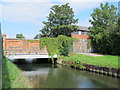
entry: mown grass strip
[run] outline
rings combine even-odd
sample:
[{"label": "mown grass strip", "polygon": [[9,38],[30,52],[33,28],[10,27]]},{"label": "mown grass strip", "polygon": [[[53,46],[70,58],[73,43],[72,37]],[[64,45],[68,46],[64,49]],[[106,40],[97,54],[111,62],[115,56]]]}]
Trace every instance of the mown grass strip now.
[{"label": "mown grass strip", "polygon": [[22,75],[21,71],[20,71],[18,67],[17,69],[17,66],[9,61],[8,59],[4,57],[2,63],[3,68],[2,69],[2,77],[3,83],[2,81],[3,85],[3,88],[32,88],[33,86],[32,85],[26,77]]},{"label": "mown grass strip", "polygon": [[107,55],[103,56],[98,56],[96,57],[90,56],[79,54],[75,54],[72,56],[67,56],[69,57],[64,56],[60,56],[61,59],[75,61],[80,61],[82,63],[87,64],[100,66],[104,67],[113,68],[120,68],[118,61],[119,63],[118,58],[118,56]]}]

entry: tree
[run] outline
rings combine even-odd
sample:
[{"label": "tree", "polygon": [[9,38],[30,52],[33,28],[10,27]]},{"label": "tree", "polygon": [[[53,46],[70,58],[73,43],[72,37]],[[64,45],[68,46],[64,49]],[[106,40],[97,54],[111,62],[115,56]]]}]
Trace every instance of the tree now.
[{"label": "tree", "polygon": [[22,34],[18,34],[17,33],[16,38],[25,39],[25,38]]},{"label": "tree", "polygon": [[118,48],[120,45],[119,37],[118,32],[120,32],[120,29],[118,27],[118,21],[117,8],[114,6],[113,5],[109,6],[108,3],[104,4],[104,6],[101,2],[100,8],[98,8],[94,9],[92,14],[91,15],[92,19],[88,21],[90,21],[92,25],[92,27],[90,27],[90,36],[92,37],[91,44],[92,42],[92,46],[95,52],[99,53],[108,54],[117,54],[117,56],[120,52],[120,47],[118,50]]},{"label": "tree", "polygon": [[44,20],[43,23],[44,24],[46,25],[41,29],[43,30],[40,30],[42,38],[43,37],[57,37],[58,35],[62,35],[71,36],[71,32],[78,30],[79,30],[78,26],[74,25],[78,22],[78,19],[74,19],[74,13],[72,9],[68,4],[69,3],[59,6],[61,5],[55,5],[51,7],[51,10],[48,17],[47,18],[48,21],[45,22]]}]

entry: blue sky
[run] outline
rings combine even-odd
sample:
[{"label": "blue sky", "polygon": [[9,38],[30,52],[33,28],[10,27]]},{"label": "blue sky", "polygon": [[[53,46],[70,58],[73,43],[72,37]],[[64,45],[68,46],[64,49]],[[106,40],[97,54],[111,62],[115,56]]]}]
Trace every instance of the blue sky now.
[{"label": "blue sky", "polygon": [[93,12],[93,9],[98,8],[100,4],[100,3],[104,3],[108,1],[109,5],[116,5],[114,6],[118,7],[118,1],[120,0],[1,0],[0,3],[0,19],[2,24],[1,26],[2,30],[2,34],[6,34],[8,38],[15,38],[16,34],[22,33],[25,37],[31,39],[35,37],[35,35],[39,33],[40,29],[42,29],[43,26],[42,22],[47,20],[46,16],[47,17],[48,16],[50,9],[50,7],[57,4],[61,5],[62,4],[69,3],[69,4],[73,9],[75,15],[74,19],[75,18],[79,19],[79,23],[78,21],[77,25],[82,26],[90,26],[90,24],[87,20],[91,18],[90,14]]}]

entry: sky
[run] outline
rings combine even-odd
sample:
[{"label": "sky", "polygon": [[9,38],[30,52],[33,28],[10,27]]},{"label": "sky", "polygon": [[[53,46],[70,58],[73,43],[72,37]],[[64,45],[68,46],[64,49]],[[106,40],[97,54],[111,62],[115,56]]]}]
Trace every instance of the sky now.
[{"label": "sky", "polygon": [[8,38],[15,38],[16,36],[16,34],[20,34],[21,32],[25,37],[25,38],[29,39],[33,39],[40,31],[43,27],[45,25],[41,22],[46,21],[47,21],[47,16],[49,15],[50,9],[53,5],[60,5],[68,3],[71,8],[73,8],[74,13],[75,17],[73,18],[78,19],[79,19],[78,23],[76,25],[89,27],[91,25],[88,20],[91,19],[91,14],[95,8],[99,8],[101,2],[102,3],[108,2],[109,5],[113,5],[117,7],[118,7],[118,3],[120,0],[0,0],[0,18],[1,24],[2,34],[6,34]]}]

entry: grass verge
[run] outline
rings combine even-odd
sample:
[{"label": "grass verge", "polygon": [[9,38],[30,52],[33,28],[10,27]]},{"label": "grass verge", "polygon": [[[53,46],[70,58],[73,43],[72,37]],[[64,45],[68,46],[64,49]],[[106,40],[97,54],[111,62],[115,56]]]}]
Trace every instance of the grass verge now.
[{"label": "grass verge", "polygon": [[3,67],[2,70],[2,87],[5,88],[32,88],[33,87],[32,84],[31,85],[29,81],[24,75],[23,77],[22,73],[18,67],[17,69],[17,66],[9,61],[7,58],[3,57],[2,66]]},{"label": "grass verge", "polygon": [[89,56],[80,54],[76,54],[72,55],[70,54],[68,57],[64,56],[60,56],[60,59],[68,60],[75,61],[79,61],[81,63],[87,64],[100,66],[104,67],[113,68],[120,68],[119,63],[119,59],[118,58],[120,57],[116,56],[108,55],[93,57],[94,56]]}]

